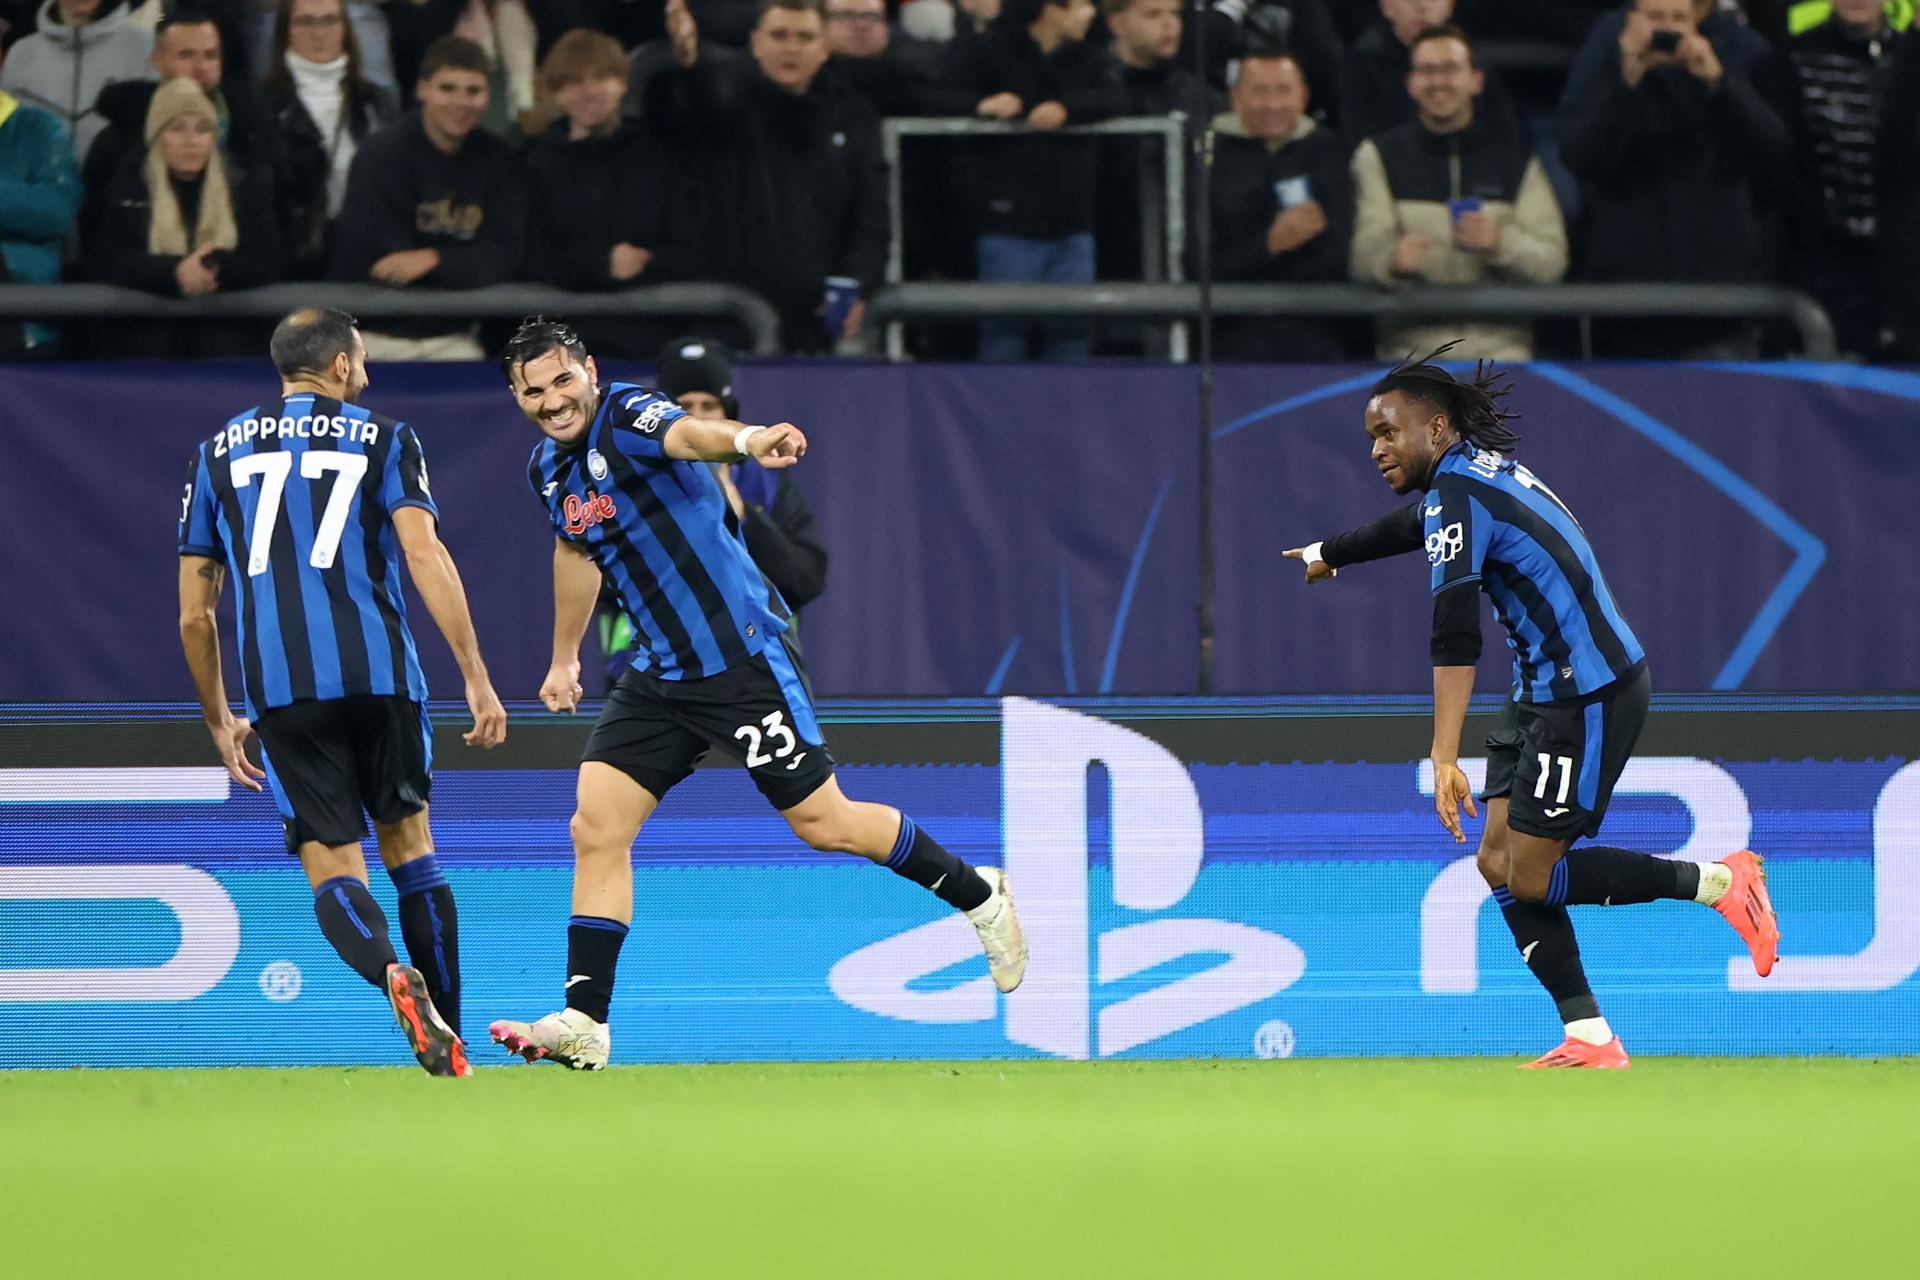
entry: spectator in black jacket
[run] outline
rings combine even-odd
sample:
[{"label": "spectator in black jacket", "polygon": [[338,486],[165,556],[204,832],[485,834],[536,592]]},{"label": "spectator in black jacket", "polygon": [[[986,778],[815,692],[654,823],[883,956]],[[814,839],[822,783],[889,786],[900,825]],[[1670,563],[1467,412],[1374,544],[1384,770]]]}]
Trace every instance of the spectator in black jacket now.
[{"label": "spectator in black jacket", "polygon": [[[488,63],[482,50],[466,39],[446,36],[427,49],[417,90],[421,110],[366,138],[352,164],[329,255],[329,279],[445,289],[474,288],[514,280],[524,257],[527,201],[522,166],[505,142],[478,127],[488,104]],[[371,358],[406,360],[477,360],[485,357],[473,327],[430,319],[380,322],[382,332],[362,331]]]},{"label": "spectator in black jacket", "polygon": [[[1406,88],[1411,66],[1410,45],[1423,31],[1452,22],[1456,0],[1379,0],[1380,16],[1344,55],[1341,128],[1353,145],[1405,123],[1415,116],[1414,103]],[[1483,88],[1474,106],[1475,115],[1484,122],[1517,126],[1517,114],[1498,76],[1482,69]]]},{"label": "spectator in black jacket", "polygon": [[822,0],[764,0],[747,59],[722,60],[702,45],[698,27],[682,0],[667,0],[675,67],[648,84],[648,114],[684,152],[692,177],[698,260],[718,277],[763,293],[779,312],[788,349],[815,353],[859,332],[867,297],[882,276],[887,248],[888,220],[878,117],[865,98],[825,67],[828,54]]},{"label": "spectator in black jacket", "polygon": [[1920,363],[1920,289],[1913,286],[1920,278],[1920,201],[1920,35],[1907,36],[1886,85],[1876,149],[1877,249],[1883,287],[1884,357],[1904,363]]},{"label": "spectator in black jacket", "polygon": [[[1189,140],[1197,137],[1224,105],[1225,98],[1178,60],[1184,23],[1180,0],[1102,0],[1102,15],[1111,36],[1111,51],[1120,85],[1120,115],[1160,117],[1183,114]],[[1160,139],[1143,136],[1102,138],[1098,157],[1095,252],[1099,279],[1121,281],[1167,278],[1164,242],[1154,247],[1152,260],[1143,239],[1143,219],[1151,207],[1155,225],[1163,224],[1165,148]],[[1164,326],[1145,326],[1132,322],[1111,322],[1100,325],[1100,354],[1163,355]],[[1185,153],[1172,156],[1174,165],[1186,165]],[[1147,261],[1160,260],[1159,270],[1147,272]]]},{"label": "spectator in black jacket", "polygon": [[886,0],[825,0],[826,38],[831,57],[829,65],[867,97],[883,117],[952,114],[964,114],[972,106],[940,79],[944,52],[941,46],[897,35],[889,23]]},{"label": "spectator in black jacket", "polygon": [[[1217,89],[1227,86],[1230,64],[1248,50],[1290,52],[1316,90],[1313,114],[1331,124],[1340,120],[1342,90],[1339,78],[1342,50],[1339,34],[1329,12],[1328,0],[1211,0],[1206,9],[1208,46],[1206,80]],[[1189,28],[1177,60],[1181,66],[1192,66],[1195,28]]]},{"label": "spectator in black jacket", "polygon": [[159,82],[183,76],[199,84],[217,112],[217,143],[224,154],[248,169],[262,168],[260,178],[266,178],[259,122],[239,75],[229,74],[221,26],[203,10],[175,8],[158,22],[149,60],[152,78],[111,82],[99,91],[95,112],[106,123],[85,153],[81,178],[86,195],[80,222],[83,237],[91,231],[101,214],[101,196],[127,156],[145,154],[143,135],[148,109]]},{"label": "spectator in black jacket", "polygon": [[[682,190],[676,159],[635,121],[622,119],[621,109],[627,86],[627,54],[610,35],[582,29],[567,33],[552,47],[541,69],[542,86],[563,115],[529,146],[525,159],[530,196],[527,274],[530,279],[576,292],[610,291],[688,275],[691,268],[671,244],[672,213]],[[588,316],[577,327],[594,351],[632,359],[645,358],[671,332],[662,321]]]},{"label": "spectator in black jacket", "polygon": [[[791,473],[738,463],[712,464],[735,521],[744,536],[751,558],[796,620],[800,610],[824,591],[828,558],[813,511]],[[733,389],[731,355],[712,339],[692,337],[670,341],[657,357],[656,385],[695,418],[736,419],[741,410]]]},{"label": "spectator in black jacket", "polygon": [[1892,28],[1883,0],[1834,0],[1830,17],[1795,36],[1762,68],[1762,89],[1788,129],[1793,149],[1793,171],[1785,193],[1788,255],[1783,265],[1785,278],[1812,293],[1831,315],[1843,354],[1870,358],[1879,346],[1880,317],[1874,254],[1880,205],[1876,189],[1875,152],[1887,82],[1902,42],[1913,38]]},{"label": "spectator in black jacket", "polygon": [[[1094,138],[1046,136],[1069,124],[1091,123],[1117,114],[1125,103],[1103,52],[1084,41],[1094,15],[1093,0],[1007,0],[986,35],[969,46],[956,72],[956,81],[979,95],[974,112],[984,118],[1023,122],[1029,127],[1023,136],[988,141],[979,148],[973,181],[979,208],[978,268],[980,280],[995,282],[1089,283],[1095,278],[1094,205],[1097,146]],[[1023,323],[993,322],[982,324],[981,359],[1014,360],[1027,358],[1034,328]],[[1039,355],[1047,359],[1077,359],[1090,354],[1092,333],[1089,325],[1066,322],[1040,326]]]},{"label": "spectator in black jacket", "polygon": [[392,123],[399,112],[392,97],[363,77],[359,42],[343,0],[280,0],[273,22],[271,52],[262,87],[262,111],[274,172],[278,218],[288,254],[288,275],[295,279],[317,279],[326,272],[329,224],[342,206],[353,159],[369,134]]},{"label": "spectator in black jacket", "polygon": [[[146,151],[125,157],[107,189],[103,212],[87,252],[91,278],[173,297],[198,297],[267,283],[278,277],[280,253],[268,185],[245,175],[217,150],[218,112],[199,85],[184,76],[163,83],[153,94],[145,123]],[[133,321],[104,331],[100,354],[162,358],[186,358],[244,354],[258,349],[257,325],[202,326]]]},{"label": "spectator in black jacket", "polygon": [[[1745,28],[1723,20],[1703,29],[1700,15],[1711,10],[1711,0],[1640,0],[1623,18],[1612,46],[1583,50],[1562,102],[1562,159],[1583,184],[1587,213],[1580,274],[1592,281],[1743,282],[1760,278],[1764,264],[1756,187],[1784,166],[1788,149],[1785,129],[1740,68],[1755,61]],[[1635,321],[1594,325],[1596,349],[1611,357],[1738,358],[1756,353],[1752,326],[1740,321]]]},{"label": "spectator in black jacket", "polygon": [[[1216,120],[1211,222],[1215,276],[1222,281],[1273,283],[1331,283],[1346,279],[1354,209],[1347,148],[1334,130],[1320,125],[1307,113],[1310,96],[1304,73],[1292,54],[1253,51],[1240,59],[1231,92],[1233,111]],[[1332,322],[1286,318],[1223,319],[1217,327],[1215,351],[1223,359],[1312,362],[1341,360],[1345,353],[1340,327]]]}]

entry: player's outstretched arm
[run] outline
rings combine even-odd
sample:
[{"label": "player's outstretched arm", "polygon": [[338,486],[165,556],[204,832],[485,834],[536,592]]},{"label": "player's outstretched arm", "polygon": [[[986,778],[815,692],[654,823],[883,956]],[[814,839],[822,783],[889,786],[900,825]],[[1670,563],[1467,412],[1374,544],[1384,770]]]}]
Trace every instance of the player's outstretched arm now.
[{"label": "player's outstretched arm", "polygon": [[789,422],[767,426],[753,426],[730,420],[682,417],[672,423],[663,441],[663,449],[669,457],[684,461],[731,462],[751,458],[770,470],[793,466],[806,453],[807,441],[800,429]]},{"label": "player's outstretched arm", "polygon": [[548,710],[574,712],[583,694],[579,650],[600,592],[601,576],[598,567],[585,552],[564,539],[556,538],[553,563],[555,612],[551,667],[539,693]]},{"label": "player's outstretched arm", "polygon": [[1307,583],[1312,584],[1333,578],[1342,567],[1420,550],[1424,544],[1421,499],[1358,528],[1322,541],[1284,551],[1282,555],[1304,562]]},{"label": "player's outstretched arm", "polygon": [[245,754],[245,744],[252,731],[250,720],[232,715],[226,694],[215,609],[224,584],[225,568],[213,558],[195,555],[180,556],[179,591],[181,640],[209,732],[232,779],[258,792],[266,776]]},{"label": "player's outstretched arm", "polygon": [[463,584],[453,558],[438,537],[435,515],[418,506],[401,506],[392,515],[414,585],[451,648],[465,680],[465,695],[475,723],[463,740],[470,745],[491,749],[505,740],[506,715],[482,659]]}]

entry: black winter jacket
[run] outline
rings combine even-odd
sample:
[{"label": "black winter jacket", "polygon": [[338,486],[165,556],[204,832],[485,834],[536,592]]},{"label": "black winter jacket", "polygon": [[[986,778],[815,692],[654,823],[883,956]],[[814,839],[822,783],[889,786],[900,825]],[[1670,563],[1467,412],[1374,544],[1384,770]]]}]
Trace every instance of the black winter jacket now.
[{"label": "black winter jacket", "polygon": [[[980,233],[1051,240],[1094,230],[1097,139],[1036,133],[982,140],[974,150],[974,180]],[[997,25],[961,48],[952,72],[953,82],[971,93],[974,103],[1004,91],[1018,95],[1026,110],[1052,100],[1066,107],[1068,124],[1088,124],[1116,116],[1125,109],[1125,98],[1108,52],[1085,41],[1062,43],[1050,55],[1043,53],[1022,28]]]},{"label": "black winter jacket", "polygon": [[[288,253],[289,278],[314,280],[324,275],[327,263],[328,231],[327,186],[332,164],[333,139],[325,138],[290,84],[263,91],[261,102],[262,138],[273,172],[276,213]],[[345,129],[358,148],[376,131],[393,123],[399,113],[393,96],[363,80],[349,88],[343,113]]]},{"label": "black winter jacket", "polygon": [[870,103],[829,67],[822,70],[805,93],[795,96],[769,81],[750,58],[721,61],[704,51],[693,69],[674,69],[649,82],[646,110],[653,123],[683,154],[682,164],[690,173],[697,256],[723,279],[762,292],[781,314],[785,345],[803,351],[825,349],[828,337],[822,317],[827,276],[854,277],[869,297],[883,274],[889,230],[878,117]]}]

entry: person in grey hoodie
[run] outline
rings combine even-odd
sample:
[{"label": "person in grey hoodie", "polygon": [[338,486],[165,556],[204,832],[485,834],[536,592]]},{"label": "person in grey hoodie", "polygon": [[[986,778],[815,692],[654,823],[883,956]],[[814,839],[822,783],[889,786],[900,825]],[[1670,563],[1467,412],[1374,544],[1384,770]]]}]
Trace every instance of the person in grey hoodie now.
[{"label": "person in grey hoodie", "polygon": [[57,115],[72,136],[75,159],[82,159],[105,122],[95,109],[102,87],[113,81],[147,79],[152,40],[151,29],[133,21],[119,0],[47,0],[39,15],[37,31],[16,43],[0,74],[0,87],[28,105],[38,106]]}]

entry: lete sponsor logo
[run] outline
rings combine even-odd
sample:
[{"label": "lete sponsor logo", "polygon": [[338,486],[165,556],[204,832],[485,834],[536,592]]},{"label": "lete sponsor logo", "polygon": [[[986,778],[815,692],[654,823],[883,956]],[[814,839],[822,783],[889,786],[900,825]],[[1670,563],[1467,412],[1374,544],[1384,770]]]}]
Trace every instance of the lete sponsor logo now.
[{"label": "lete sponsor logo", "polygon": [[[1115,1055],[1265,1000],[1292,985],[1306,970],[1301,948],[1281,935],[1233,921],[1166,916],[1107,930],[1092,940],[1086,788],[1088,766],[1099,762],[1110,781],[1112,891],[1115,904],[1135,912],[1171,912],[1193,888],[1203,870],[1203,825],[1197,794],[1185,766],[1164,747],[1120,725],[1027,699],[1003,699],[1002,790],[1006,870],[1022,914],[1031,949],[1026,981],[1005,1000],[1005,1035],[1010,1042],[1069,1059]],[[996,993],[985,975],[942,990],[913,990],[918,980],[979,955],[979,940],[957,913],[872,944],[838,961],[828,978],[835,996],[856,1008],[891,1018],[930,1024],[990,1022],[996,1016]],[[1099,989],[1196,953],[1228,957],[1214,966],[1107,1004],[1098,1000]]]}]

